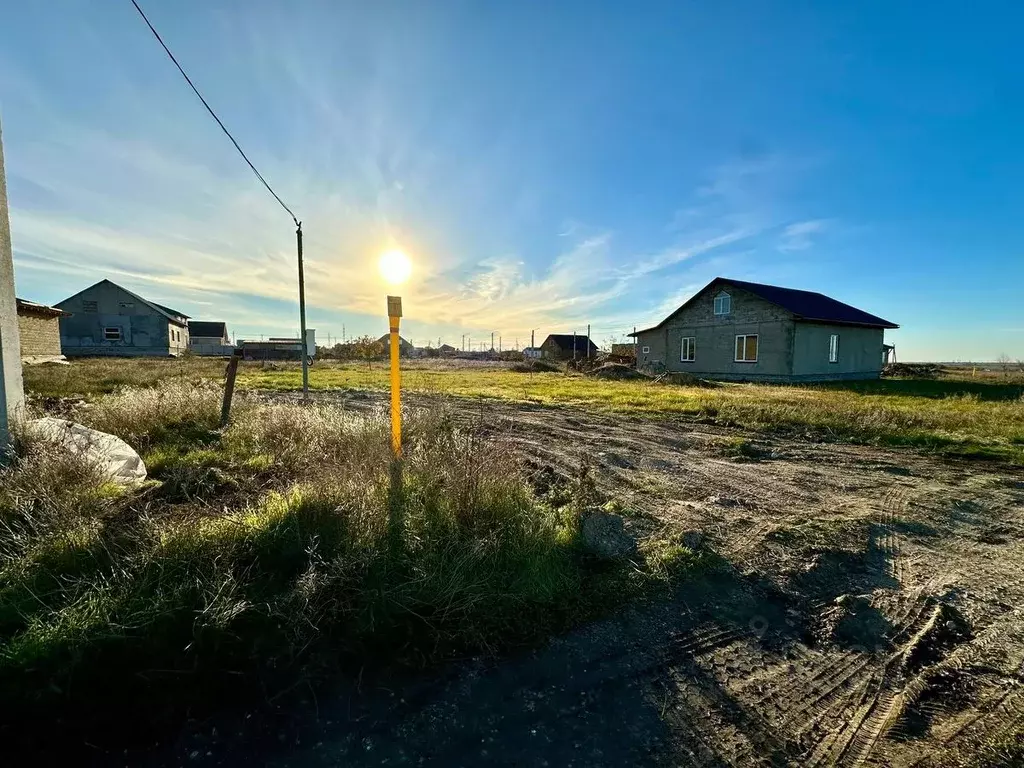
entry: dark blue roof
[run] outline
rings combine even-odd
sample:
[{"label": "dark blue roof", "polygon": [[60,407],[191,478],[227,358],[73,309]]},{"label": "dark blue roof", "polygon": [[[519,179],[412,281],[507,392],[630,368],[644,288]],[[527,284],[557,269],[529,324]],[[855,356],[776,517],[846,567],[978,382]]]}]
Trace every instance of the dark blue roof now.
[{"label": "dark blue roof", "polygon": [[792,289],[756,283],[718,278],[717,281],[734,285],[756,295],[765,300],[778,305],[791,312],[801,320],[898,329],[898,325],[817,292]]},{"label": "dark blue roof", "polygon": [[188,326],[190,335],[196,337],[208,337],[223,338],[227,336],[226,323],[215,321],[200,321],[190,320]]},{"label": "dark blue roof", "polygon": [[635,332],[640,333],[658,328],[700,296],[717,284],[722,287],[734,286],[751,293],[792,313],[796,320],[832,324],[895,329],[898,325],[817,292],[794,289],[719,277],[715,279],[657,325]]},{"label": "dark blue roof", "polygon": [[591,351],[597,351],[598,347],[585,335],[561,334],[549,334],[544,343],[550,340],[563,351],[573,351],[574,338],[576,351],[586,353],[588,349],[588,344]]}]

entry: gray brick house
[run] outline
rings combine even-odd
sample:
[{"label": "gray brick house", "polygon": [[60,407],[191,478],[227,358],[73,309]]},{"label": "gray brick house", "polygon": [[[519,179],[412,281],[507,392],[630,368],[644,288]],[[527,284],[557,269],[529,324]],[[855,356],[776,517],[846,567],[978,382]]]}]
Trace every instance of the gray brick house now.
[{"label": "gray brick house", "polygon": [[712,379],[785,382],[870,379],[879,377],[884,361],[884,330],[899,328],[896,324],[815,292],[797,290],[718,277],[658,324],[636,332],[638,367],[661,371],[678,371]]},{"label": "gray brick house", "polygon": [[188,315],[146,299],[108,280],[105,279],[54,305],[59,309],[72,314],[60,318],[60,337],[64,356],[176,356],[187,350],[189,338]]}]

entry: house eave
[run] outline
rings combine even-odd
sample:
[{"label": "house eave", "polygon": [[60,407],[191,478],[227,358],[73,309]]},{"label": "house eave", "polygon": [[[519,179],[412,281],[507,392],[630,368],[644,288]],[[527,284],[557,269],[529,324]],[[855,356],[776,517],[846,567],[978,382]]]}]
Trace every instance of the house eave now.
[{"label": "house eave", "polygon": [[898,329],[900,325],[888,322],[876,323],[845,321],[839,321],[831,319],[827,319],[798,316],[794,316],[794,321],[797,322],[850,327],[872,328],[883,329]]}]

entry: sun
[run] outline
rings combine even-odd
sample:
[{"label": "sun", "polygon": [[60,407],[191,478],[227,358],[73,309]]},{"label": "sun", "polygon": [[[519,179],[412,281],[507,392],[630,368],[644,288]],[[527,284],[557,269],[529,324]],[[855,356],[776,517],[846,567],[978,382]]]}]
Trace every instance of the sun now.
[{"label": "sun", "polygon": [[411,260],[402,250],[392,249],[383,253],[379,259],[378,266],[382,278],[389,284],[396,285],[403,283],[409,278],[412,270]]}]

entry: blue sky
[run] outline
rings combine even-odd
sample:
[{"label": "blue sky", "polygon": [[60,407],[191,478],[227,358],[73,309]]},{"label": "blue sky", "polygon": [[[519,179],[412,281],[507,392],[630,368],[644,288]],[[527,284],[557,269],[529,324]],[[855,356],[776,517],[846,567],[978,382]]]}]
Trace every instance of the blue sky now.
[{"label": "blue sky", "polygon": [[[821,291],[902,325],[891,334],[902,360],[1024,358],[1024,63],[1018,40],[1024,11],[1014,3],[876,2],[301,2],[149,0],[142,7],[261,171],[305,223],[309,322],[320,337],[385,332],[384,293],[374,265],[381,250],[398,245],[415,259],[414,277],[405,287],[404,335],[418,343],[500,333],[505,343],[592,326],[598,343],[656,321],[717,274]],[[239,159],[126,1],[55,0],[7,7],[0,31],[0,99],[19,296],[53,303],[104,277],[201,319],[224,319],[240,337],[295,332],[297,320],[293,224]]]}]

